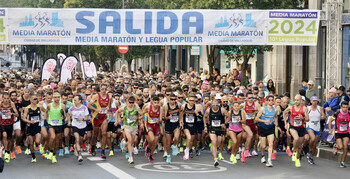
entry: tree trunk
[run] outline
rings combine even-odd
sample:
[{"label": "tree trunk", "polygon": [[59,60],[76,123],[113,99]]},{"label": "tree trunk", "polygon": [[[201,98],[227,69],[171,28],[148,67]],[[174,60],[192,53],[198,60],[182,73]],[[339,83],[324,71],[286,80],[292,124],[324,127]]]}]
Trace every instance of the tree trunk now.
[{"label": "tree trunk", "polygon": [[216,54],[215,51],[215,50],[217,47],[212,45],[210,46],[207,45],[206,48],[207,54],[207,58],[209,69],[209,74],[212,75],[213,73],[213,71],[214,65],[217,59],[220,54],[220,52],[219,50]]},{"label": "tree trunk", "polygon": [[244,55],[243,58],[243,63],[241,65],[242,74],[241,79],[241,85],[247,86],[245,85],[247,85],[246,82],[246,70],[247,72],[249,58],[248,55]]},{"label": "tree trunk", "polygon": [[114,65],[116,60],[114,56],[111,56],[110,61],[110,71],[113,72],[114,70]]},{"label": "tree trunk", "polygon": [[127,60],[128,68],[128,73],[132,72],[131,71],[131,66],[132,60]]}]

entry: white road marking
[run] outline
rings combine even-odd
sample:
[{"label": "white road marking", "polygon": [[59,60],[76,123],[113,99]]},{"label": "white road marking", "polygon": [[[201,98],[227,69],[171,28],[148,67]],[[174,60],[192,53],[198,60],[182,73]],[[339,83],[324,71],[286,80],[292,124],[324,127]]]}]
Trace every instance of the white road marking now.
[{"label": "white road marking", "polygon": [[136,178],[128,174],[116,167],[109,163],[97,163],[98,166],[107,171],[113,175],[121,179],[134,179]]},{"label": "white road marking", "polygon": [[164,162],[157,162],[152,164],[148,163],[140,164],[134,166],[134,168],[145,171],[155,172],[176,173],[203,173],[220,172],[225,171],[228,169],[226,167],[218,166],[219,167],[214,167],[213,165],[197,163],[177,162],[173,162],[170,164],[168,164]]},{"label": "white road marking", "polygon": [[233,163],[229,161],[225,160],[218,160],[232,165],[233,165]]},{"label": "white road marking", "polygon": [[103,161],[105,160],[99,157],[87,157],[88,160],[95,161]]}]

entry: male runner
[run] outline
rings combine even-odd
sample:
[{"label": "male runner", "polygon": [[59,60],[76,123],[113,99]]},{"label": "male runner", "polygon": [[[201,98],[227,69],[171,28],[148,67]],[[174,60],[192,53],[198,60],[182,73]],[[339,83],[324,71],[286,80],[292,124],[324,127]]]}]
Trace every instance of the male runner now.
[{"label": "male runner", "polygon": [[288,129],[287,117],[286,117],[288,113],[292,113],[290,115],[290,126],[289,131],[293,138],[293,152],[292,161],[295,161],[295,166],[297,167],[301,167],[300,160],[302,145],[304,141],[304,138],[306,131],[304,123],[308,121],[309,121],[308,109],[302,105],[301,104],[301,99],[302,101],[301,94],[300,96],[299,94],[295,96],[295,105],[289,106],[283,113],[283,117],[285,124],[285,128]]},{"label": "male runner", "polygon": [[[348,151],[349,135],[349,131],[350,115],[348,111],[349,109],[349,104],[347,101],[343,101],[341,105],[341,107],[340,111],[335,113],[330,119],[328,123],[329,127],[329,133],[330,135],[334,133],[335,133],[336,142],[337,142],[336,148],[339,150],[343,149],[343,153],[340,166],[341,168],[345,168],[346,166],[345,161]],[[332,131],[331,129],[333,120],[335,120],[335,127]]]},{"label": "male runner", "polygon": [[50,152],[46,159],[52,160],[52,163],[57,163],[57,160],[55,155],[59,145],[60,139],[62,139],[63,127],[63,119],[66,115],[65,110],[65,105],[60,102],[60,94],[57,90],[53,94],[53,98],[54,100],[51,104],[47,106],[47,108],[45,112],[45,117],[47,125],[49,128],[50,139],[49,140]]},{"label": "male runner", "polygon": [[146,106],[145,107],[143,113],[145,116],[145,125],[148,136],[148,144],[145,155],[149,158],[149,162],[152,163],[154,162],[154,158],[153,155],[156,148],[159,137],[160,125],[163,115],[164,110],[163,109],[160,105],[160,100],[158,96],[154,94],[151,96],[151,100],[150,105]]},{"label": "male runner", "polygon": [[10,146],[9,141],[10,143],[13,133],[13,131],[14,117],[18,117],[18,112],[14,103],[12,102],[11,102],[9,93],[5,92],[2,96],[2,102],[0,105],[0,112],[1,116],[0,117],[0,129],[2,136],[2,142],[4,146],[5,152],[4,159],[6,163],[10,163]]},{"label": "male runner", "polygon": [[99,132],[101,132],[102,136],[102,144],[101,148],[102,148],[101,156],[99,156],[103,159],[106,159],[105,151],[107,134],[108,123],[109,121],[107,114],[111,115],[111,96],[107,94],[107,84],[103,82],[100,86],[100,92],[97,93],[98,98],[94,101],[90,101],[88,104],[88,108],[93,111],[93,132],[91,142],[91,153],[93,156],[96,155],[95,148],[95,142],[97,138]]},{"label": "male runner", "polygon": [[77,158],[78,162],[82,162],[83,160],[82,154],[80,153],[81,149],[80,146],[83,140],[83,138],[86,133],[86,129],[87,125],[86,123],[89,119],[89,113],[88,108],[84,105],[82,103],[84,98],[80,95],[75,95],[73,101],[74,99],[74,105],[68,109],[68,126],[72,126],[73,133],[75,140],[74,150],[77,155],[78,155]]},{"label": "male runner", "polygon": [[22,120],[27,123],[27,139],[28,143],[31,153],[32,157],[32,161],[30,162],[35,163],[36,159],[34,147],[34,141],[38,146],[41,142],[41,119],[42,113],[40,112],[45,112],[45,108],[41,105],[43,104],[38,104],[38,99],[36,94],[31,92],[30,97],[31,104],[24,109],[23,119]]},{"label": "male runner", "polygon": [[180,127],[183,128],[183,123],[179,122],[182,121],[183,114],[182,110],[182,106],[176,101],[177,99],[175,95],[174,94],[170,94],[170,101],[164,107],[164,112],[165,116],[164,118],[165,122],[166,144],[164,144],[167,155],[168,153],[166,161],[169,165],[171,162],[170,151],[171,139],[174,138],[173,143],[171,147],[173,156],[177,156],[177,149],[176,145],[179,139],[180,135]]},{"label": "male runner", "polygon": [[[135,98],[134,96],[130,96],[126,101],[127,101],[127,105],[123,106],[116,111],[116,121],[114,125],[117,126],[117,125],[122,123],[124,124],[124,128],[123,128],[125,136],[127,140],[127,148],[129,156],[128,160],[129,164],[133,164],[134,163],[133,158],[133,146],[136,145],[138,129],[139,125],[142,129],[143,128],[142,117],[142,112],[141,110],[135,102]],[[120,116],[121,112],[123,115],[123,119],[122,121]]]},{"label": "male runner", "polygon": [[189,160],[190,155],[190,153],[192,158],[192,151],[193,141],[198,130],[198,123],[197,119],[198,113],[198,108],[196,108],[195,101],[196,98],[195,95],[191,94],[188,98],[188,104],[183,105],[183,111],[184,109],[182,121],[184,125],[184,133],[186,137],[186,148],[184,152],[185,153],[183,159],[184,160]]},{"label": "male runner", "polygon": [[[221,143],[222,137],[224,134],[225,129],[226,131],[226,125],[225,120],[226,122],[227,111],[222,107],[220,107],[219,101],[218,97],[213,100],[212,106],[211,108],[207,110],[205,114],[203,119],[205,123],[205,131],[208,131],[211,142],[212,143],[211,150],[214,160],[214,167],[216,167],[219,165],[218,160],[217,153],[217,149]],[[206,123],[207,119],[209,122],[209,126],[207,127]],[[189,103],[191,99],[191,97],[190,96]]]}]

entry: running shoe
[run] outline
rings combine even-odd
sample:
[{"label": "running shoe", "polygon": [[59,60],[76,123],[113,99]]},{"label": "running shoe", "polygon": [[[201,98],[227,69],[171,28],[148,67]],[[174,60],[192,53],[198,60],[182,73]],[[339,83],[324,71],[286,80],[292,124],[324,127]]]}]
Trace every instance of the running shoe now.
[{"label": "running shoe", "polygon": [[252,154],[254,156],[258,156],[258,154],[255,149],[254,151],[253,149]]},{"label": "running shoe", "polygon": [[272,161],[268,161],[266,164],[266,167],[273,167]]},{"label": "running shoe", "polygon": [[48,160],[52,160],[53,156],[53,153],[51,151],[47,157]]},{"label": "running shoe", "polygon": [[127,152],[125,156],[127,160],[128,159],[131,157],[129,157],[129,153]]},{"label": "running shoe", "polygon": [[46,147],[42,146],[40,148],[40,153],[43,154],[44,154],[45,150],[44,152],[44,148]]},{"label": "running shoe", "polygon": [[338,152],[338,149],[335,144],[333,147],[333,155],[336,156],[337,156]]},{"label": "running shoe", "polygon": [[87,151],[87,147],[86,144],[82,144],[81,147],[83,150],[83,151]]},{"label": "running shoe", "polygon": [[29,156],[30,152],[29,148],[26,148],[25,153],[27,156],[28,154]]},{"label": "running shoe", "polygon": [[217,167],[219,164],[218,159],[215,159],[214,162],[214,167]]},{"label": "running shoe", "polygon": [[190,149],[189,154],[190,158],[193,158],[193,149]]},{"label": "running shoe", "polygon": [[32,158],[31,162],[34,163],[36,163],[36,158]]},{"label": "running shoe", "polygon": [[184,148],[182,147],[180,147],[180,150],[179,150],[181,154],[184,150]]},{"label": "running shoe", "polygon": [[244,157],[247,157],[245,158],[249,157],[249,150],[245,150],[244,153]]},{"label": "running shoe", "polygon": [[150,156],[151,151],[152,150],[147,147],[145,152],[145,156],[148,157]]},{"label": "running shoe", "polygon": [[308,160],[309,164],[314,165],[315,163],[312,157],[309,157]]},{"label": "running shoe", "polygon": [[57,161],[56,156],[52,156],[52,163],[57,163]]},{"label": "running shoe", "polygon": [[130,157],[128,160],[129,164],[134,164],[133,157]]},{"label": "running shoe", "polygon": [[224,156],[223,158],[222,153],[219,153],[218,156],[218,160],[224,160]]},{"label": "running shoe", "polygon": [[273,152],[271,158],[271,160],[276,160],[277,152]]},{"label": "running shoe", "polygon": [[199,149],[197,149],[195,150],[196,156],[200,156],[200,152]]},{"label": "running shoe", "polygon": [[235,156],[234,155],[230,155],[233,156],[232,163],[235,164],[237,163],[237,160]]},{"label": "running shoe", "polygon": [[286,152],[288,155],[288,156],[292,156],[293,154],[290,149],[287,149]]},{"label": "running shoe", "polygon": [[16,157],[15,152],[11,152],[11,159],[16,159]]},{"label": "running shoe", "polygon": [[169,164],[171,163],[171,158],[169,154],[166,159],[166,163]]},{"label": "running shoe", "polygon": [[295,167],[299,168],[300,167],[301,167],[300,159],[296,159],[295,162]]},{"label": "running shoe", "polygon": [[262,156],[261,161],[261,163],[266,163],[266,160],[264,156]]},{"label": "running shoe", "polygon": [[239,160],[241,159],[241,157],[239,153],[236,154],[236,159]]},{"label": "running shoe", "polygon": [[186,158],[185,154],[183,157],[184,162],[185,161],[190,159],[188,158]]},{"label": "running shoe", "polygon": [[59,155],[60,157],[64,156],[63,149],[59,149]]},{"label": "running shoe", "polygon": [[68,155],[69,154],[69,150],[68,147],[66,147],[64,148],[65,152],[64,154]]},{"label": "running shoe", "polygon": [[244,163],[246,162],[246,158],[244,152],[242,152],[241,155],[242,155],[241,158],[241,162]]},{"label": "running shoe", "polygon": [[[101,148],[101,142],[97,141],[96,144],[96,148],[99,148],[97,149]],[[124,139],[123,138],[123,140],[124,140]]]},{"label": "running shoe", "polygon": [[100,158],[105,159],[106,159],[106,155],[105,154],[101,154]]},{"label": "running shoe", "polygon": [[15,149],[17,154],[21,154],[22,152],[21,148],[19,146],[15,146]]},{"label": "running shoe", "polygon": [[292,159],[292,161],[296,161],[297,157],[297,153],[295,152],[293,152]]},{"label": "running shoe", "polygon": [[163,157],[165,160],[168,155],[166,151],[164,151],[163,156]]},{"label": "running shoe", "polygon": [[5,162],[8,163],[10,162],[10,154],[9,154],[6,152],[5,151],[4,158]]},{"label": "running shoe", "polygon": [[109,156],[114,156],[114,151],[112,150],[110,150]]},{"label": "running shoe", "polygon": [[137,155],[139,151],[138,151],[137,147],[135,147],[133,148],[133,152],[136,156]]},{"label": "running shoe", "polygon": [[346,168],[346,166],[345,162],[341,162],[340,167],[342,168]]},{"label": "running shoe", "polygon": [[230,156],[230,160],[232,163],[234,156],[234,154],[231,154]]},{"label": "running shoe", "polygon": [[46,159],[47,159],[48,155],[49,154],[45,153],[41,155],[43,156],[42,157]]},{"label": "running shoe", "polygon": [[154,157],[151,155],[150,154],[149,161],[150,163],[154,163]]},{"label": "running shoe", "polygon": [[172,150],[172,155],[174,156],[178,155],[177,154],[176,146],[173,145],[171,146]]},{"label": "running shoe", "polygon": [[77,162],[82,162],[83,160],[83,158],[81,154],[79,155],[77,160],[79,161]]},{"label": "running shoe", "polygon": [[143,146],[141,141],[138,146],[139,149],[143,149]]}]

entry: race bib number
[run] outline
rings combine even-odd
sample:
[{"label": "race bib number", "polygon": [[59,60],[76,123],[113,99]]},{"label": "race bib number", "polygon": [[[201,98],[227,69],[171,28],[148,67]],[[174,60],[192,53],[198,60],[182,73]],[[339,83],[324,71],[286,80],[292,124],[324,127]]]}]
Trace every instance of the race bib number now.
[{"label": "race bib number", "polygon": [[319,121],[312,121],[310,122],[314,125],[318,125]]},{"label": "race bib number", "polygon": [[128,117],[127,118],[127,123],[130,123],[128,124],[135,122],[134,116],[130,116]]},{"label": "race bib number", "polygon": [[255,118],[255,114],[253,113],[247,113],[246,116],[248,120],[250,119],[254,119]]},{"label": "race bib number", "polygon": [[54,126],[58,126],[60,122],[60,120],[58,119],[52,119],[51,121],[51,125]]},{"label": "race bib number", "polygon": [[155,124],[156,123],[158,118],[150,118],[150,124]]},{"label": "race bib number", "polygon": [[2,115],[2,119],[6,120],[11,118],[11,116],[6,114],[7,113],[3,113]]},{"label": "race bib number", "polygon": [[175,123],[178,122],[179,118],[179,116],[174,116],[176,115],[172,116],[172,118],[170,120],[171,123]]},{"label": "race bib number", "polygon": [[98,114],[106,114],[107,112],[107,108],[101,108],[102,111]]},{"label": "race bib number", "polygon": [[82,121],[81,120],[80,122],[79,117],[75,117],[77,118],[74,118],[77,123],[80,124],[84,122]]},{"label": "race bib number", "polygon": [[189,123],[194,123],[194,116],[186,116],[186,122]]},{"label": "race bib number", "polygon": [[33,116],[32,115],[31,120],[35,122],[33,123],[36,123],[40,122],[40,116]]},{"label": "race bib number", "polygon": [[348,129],[348,125],[346,124],[344,125],[340,125],[339,127],[339,131],[342,132],[346,131]]},{"label": "race bib number", "polygon": [[221,120],[212,120],[212,127],[220,127],[221,123]]},{"label": "race bib number", "polygon": [[294,120],[294,125],[295,127],[299,127],[302,126],[302,120]]},{"label": "race bib number", "polygon": [[240,119],[240,117],[234,116],[232,118],[232,123],[238,123]]}]

